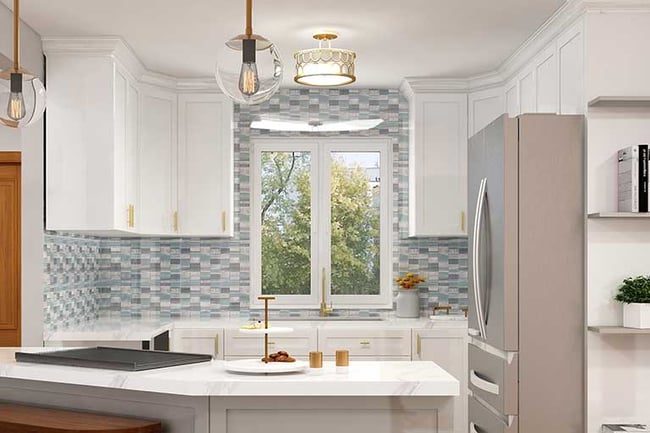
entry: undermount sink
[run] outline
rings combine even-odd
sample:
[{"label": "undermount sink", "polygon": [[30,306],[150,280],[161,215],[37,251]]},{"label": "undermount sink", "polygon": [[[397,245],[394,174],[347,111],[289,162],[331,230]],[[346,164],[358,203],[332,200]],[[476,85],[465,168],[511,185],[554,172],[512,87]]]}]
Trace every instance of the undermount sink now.
[{"label": "undermount sink", "polygon": [[271,318],[270,320],[278,322],[291,321],[354,321],[356,322],[361,321],[381,321],[385,320],[381,317],[357,317],[335,316],[330,316],[326,317],[291,317]]}]

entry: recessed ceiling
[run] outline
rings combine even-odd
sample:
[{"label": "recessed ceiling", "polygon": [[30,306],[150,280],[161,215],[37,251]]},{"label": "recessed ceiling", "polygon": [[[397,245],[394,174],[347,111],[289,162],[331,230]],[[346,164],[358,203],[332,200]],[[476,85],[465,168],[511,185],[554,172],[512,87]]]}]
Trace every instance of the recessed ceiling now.
[{"label": "recessed ceiling", "polygon": [[[285,61],[285,85],[293,85],[293,51],[316,46],[311,33],[331,29],[341,35],[333,46],[355,50],[358,55],[357,65],[358,87],[397,87],[405,76],[452,78],[464,78],[495,70],[530,35],[563,4],[565,0],[367,0],[361,1],[339,0],[320,1],[278,0],[254,0],[254,31],[275,42]],[[212,76],[218,48],[225,40],[244,31],[244,0],[21,0],[21,15],[24,21],[42,36],[120,36],[129,44],[148,69],[181,78]],[[12,0],[0,0],[11,8]]]}]

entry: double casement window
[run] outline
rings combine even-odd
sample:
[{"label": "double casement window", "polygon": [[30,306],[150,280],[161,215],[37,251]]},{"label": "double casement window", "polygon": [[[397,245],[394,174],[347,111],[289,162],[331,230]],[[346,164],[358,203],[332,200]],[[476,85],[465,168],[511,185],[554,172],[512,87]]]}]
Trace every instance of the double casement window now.
[{"label": "double casement window", "polygon": [[305,139],[259,140],[253,143],[251,171],[251,306],[260,305],[256,298],[261,295],[276,295],[275,307],[294,307],[317,308],[323,297],[336,308],[373,308],[391,307],[391,186],[392,166],[389,140],[375,139]]}]

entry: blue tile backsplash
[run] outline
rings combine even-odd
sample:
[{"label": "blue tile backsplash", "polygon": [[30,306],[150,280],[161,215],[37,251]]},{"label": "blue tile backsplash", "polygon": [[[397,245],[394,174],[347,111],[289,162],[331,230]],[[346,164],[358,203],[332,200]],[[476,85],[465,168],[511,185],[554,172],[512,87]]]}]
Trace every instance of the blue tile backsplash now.
[{"label": "blue tile backsplash", "polygon": [[[155,315],[166,317],[219,317],[225,314],[239,313],[243,318],[260,314],[249,309],[250,277],[250,142],[257,137],[280,137],[307,136],[314,133],[282,133],[249,129],[251,119],[264,114],[302,120],[327,120],[382,117],[384,123],[373,130],[349,133],[318,133],[323,136],[390,137],[393,148],[393,273],[417,272],[427,279],[419,288],[423,315],[435,304],[450,305],[456,310],[467,305],[467,240],[463,238],[408,238],[408,105],[397,90],[381,89],[324,90],[302,89],[286,89],[279,92],[269,101],[258,106],[235,106],[234,115],[235,184],[234,209],[235,236],[229,239],[94,238],[46,231],[44,250],[44,302],[46,329],[54,329],[105,315],[136,317]],[[317,315],[318,310],[281,310],[274,315]],[[362,310],[338,310],[340,315],[377,315],[380,311]]]}]

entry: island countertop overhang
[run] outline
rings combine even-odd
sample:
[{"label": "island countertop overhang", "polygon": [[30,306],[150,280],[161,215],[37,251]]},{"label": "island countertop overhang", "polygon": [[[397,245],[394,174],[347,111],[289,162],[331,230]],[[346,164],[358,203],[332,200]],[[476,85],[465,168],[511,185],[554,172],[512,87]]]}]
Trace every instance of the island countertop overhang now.
[{"label": "island countertop overhang", "polygon": [[459,396],[460,391],[459,381],[433,362],[427,361],[360,361],[352,362],[347,373],[337,373],[333,363],[325,363],[322,374],[245,375],[230,373],[225,370],[223,360],[206,363],[137,372],[130,372],[22,363],[6,360],[0,362],[0,380],[10,379],[94,387],[185,396],[236,396],[240,397],[265,396],[293,396],[297,397],[318,396],[406,396],[447,397]]}]

